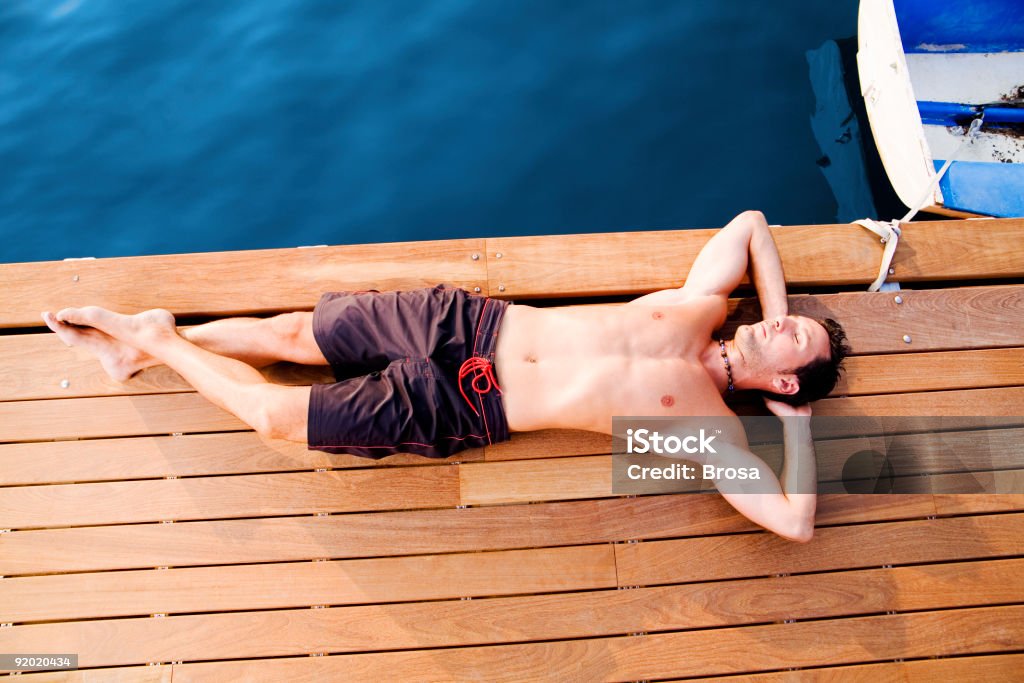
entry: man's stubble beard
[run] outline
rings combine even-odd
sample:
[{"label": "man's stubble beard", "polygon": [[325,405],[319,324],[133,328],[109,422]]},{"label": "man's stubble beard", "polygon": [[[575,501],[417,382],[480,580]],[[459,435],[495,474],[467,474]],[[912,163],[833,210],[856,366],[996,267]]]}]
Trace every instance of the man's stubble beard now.
[{"label": "man's stubble beard", "polygon": [[743,356],[748,374],[757,377],[764,371],[764,361],[763,350],[755,337],[759,333],[754,326],[746,326],[746,333],[736,335],[735,342],[740,349]]}]

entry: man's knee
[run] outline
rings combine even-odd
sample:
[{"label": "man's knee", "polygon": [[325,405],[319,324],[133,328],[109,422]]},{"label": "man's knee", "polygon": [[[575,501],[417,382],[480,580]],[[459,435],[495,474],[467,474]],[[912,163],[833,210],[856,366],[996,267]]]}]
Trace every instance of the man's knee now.
[{"label": "man's knee", "polygon": [[267,319],[269,325],[275,336],[283,342],[297,341],[303,334],[307,327],[311,329],[312,312],[292,312],[277,315]]},{"label": "man's knee", "polygon": [[325,365],[327,362],[313,334],[312,321],[313,323],[313,312],[292,312],[268,318],[267,322],[275,339],[275,347],[274,354],[281,359],[301,364],[314,365]]},{"label": "man's knee", "polygon": [[250,425],[262,436],[272,439],[281,439],[299,442],[307,442],[309,396],[311,387],[295,387],[268,384],[270,385],[260,385],[261,390],[257,400],[257,406],[253,416],[254,424]]}]

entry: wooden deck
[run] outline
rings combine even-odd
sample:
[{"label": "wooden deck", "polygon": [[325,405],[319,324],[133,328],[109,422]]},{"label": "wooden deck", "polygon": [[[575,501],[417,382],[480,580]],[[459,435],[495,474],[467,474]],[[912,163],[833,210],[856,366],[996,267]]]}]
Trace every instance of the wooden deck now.
[{"label": "wooden deck", "polygon": [[[313,307],[321,290],[419,287],[442,281],[516,300],[633,295],[680,284],[709,230],[490,239],[0,265],[0,465],[0,541],[0,653],[78,653],[80,672],[22,674],[29,681],[400,681],[863,680],[1020,680],[1024,665],[1024,495],[919,493],[899,495],[821,494],[815,539],[799,545],[759,530],[716,495],[613,496],[608,438],[579,432],[539,432],[438,462],[401,454],[379,462],[309,451],[299,444],[262,440],[234,417],[209,404],[168,368],[149,369],[124,386],[109,379],[87,353],[66,347],[40,325],[38,311],[96,302],[127,313],[159,305],[181,316],[260,315]],[[856,353],[837,392],[815,405],[816,415],[1002,415],[985,459],[972,459],[972,431],[951,429],[943,443],[963,445],[957,467],[990,467],[1009,492],[1024,490],[1024,242],[1024,219],[922,223],[906,226],[890,279],[915,289],[870,294],[853,290],[874,280],[881,252],[877,238],[857,226],[793,226],[774,229],[790,284],[792,310],[842,319]],[[820,478],[835,483],[859,439],[841,436],[819,445]],[[277,382],[329,381],[325,372],[278,365],[266,371]],[[758,317],[752,299],[735,300],[730,325]],[[930,453],[934,437],[910,434],[905,448]]]}]

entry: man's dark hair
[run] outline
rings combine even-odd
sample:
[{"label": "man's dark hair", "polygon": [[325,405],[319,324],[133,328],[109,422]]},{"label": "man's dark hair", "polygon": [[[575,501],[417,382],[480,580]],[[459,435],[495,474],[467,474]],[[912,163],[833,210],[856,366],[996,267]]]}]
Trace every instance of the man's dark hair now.
[{"label": "man's dark hair", "polygon": [[797,377],[799,389],[795,394],[784,395],[771,392],[761,392],[768,398],[797,406],[824,398],[833,390],[840,376],[842,362],[851,351],[848,345],[845,332],[840,324],[832,318],[815,319],[828,333],[831,355],[827,358],[820,358],[792,371]]}]

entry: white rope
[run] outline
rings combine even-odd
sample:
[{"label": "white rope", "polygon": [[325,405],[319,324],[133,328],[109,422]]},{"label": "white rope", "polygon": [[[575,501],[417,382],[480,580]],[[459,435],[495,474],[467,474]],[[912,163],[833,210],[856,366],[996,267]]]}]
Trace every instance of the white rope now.
[{"label": "white rope", "polygon": [[871,219],[858,219],[855,223],[868,229],[880,236],[881,243],[885,245],[878,275],[874,282],[869,286],[868,291],[873,292],[878,291],[886,279],[901,233],[898,220],[886,221],[878,221]]},{"label": "white rope", "polygon": [[966,133],[965,138],[934,176],[919,199],[901,219],[888,221],[880,221],[866,218],[857,220],[852,222],[864,227],[878,235],[882,244],[885,245],[878,275],[874,282],[868,287],[868,292],[874,292],[879,290],[887,278],[901,233],[900,224],[908,222],[929,202],[938,184],[953,162],[968,144],[972,142],[981,126],[984,113],[972,121]]}]

